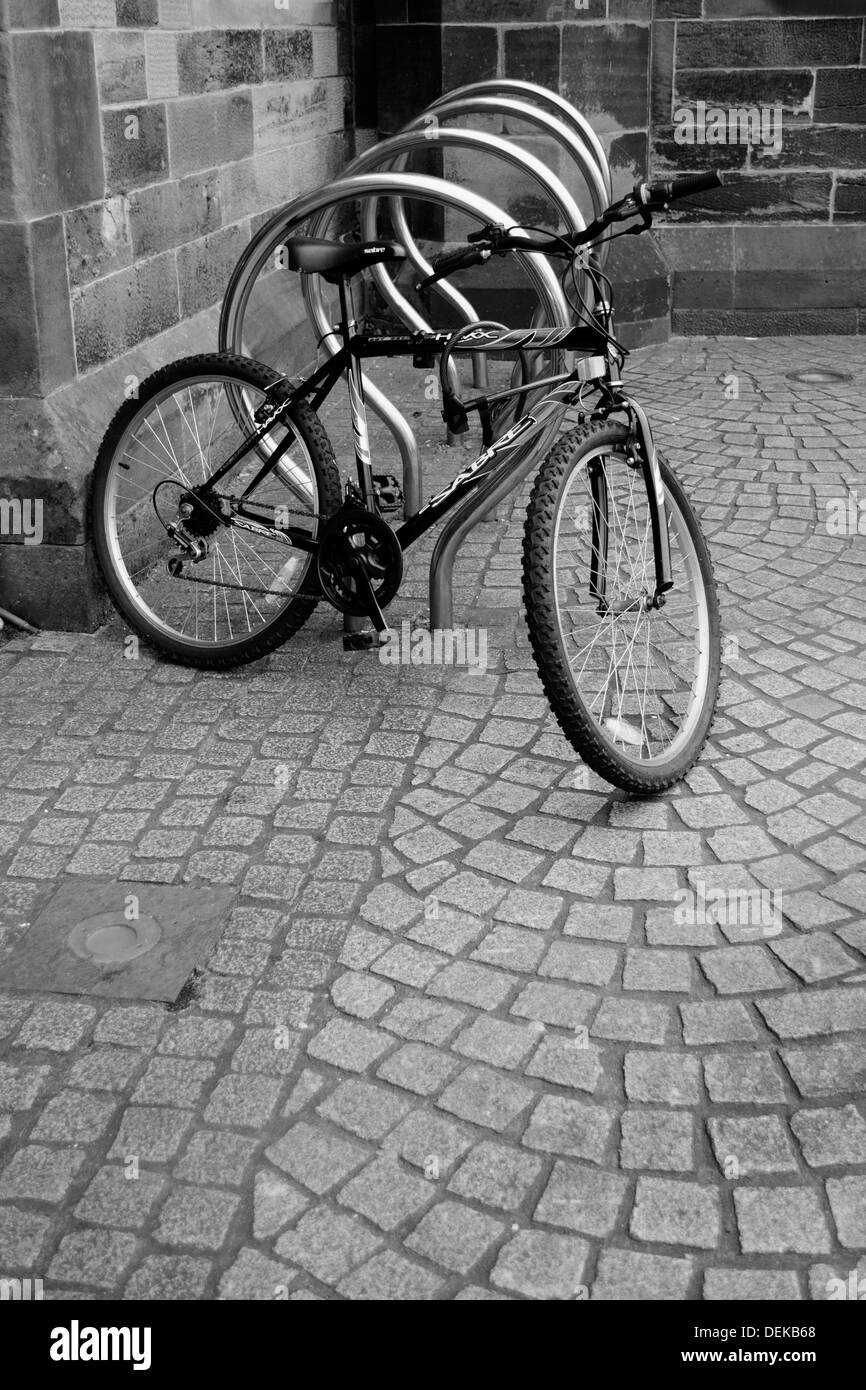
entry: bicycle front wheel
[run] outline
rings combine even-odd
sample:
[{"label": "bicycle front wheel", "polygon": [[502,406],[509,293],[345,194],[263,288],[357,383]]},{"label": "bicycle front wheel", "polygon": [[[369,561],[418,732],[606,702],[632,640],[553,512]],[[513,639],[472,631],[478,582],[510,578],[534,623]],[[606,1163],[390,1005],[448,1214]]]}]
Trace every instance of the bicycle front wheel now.
[{"label": "bicycle front wheel", "polygon": [[[305,403],[294,406],[289,425],[275,422],[263,440],[244,448],[259,432],[253,417],[261,405],[287,399],[281,376],[262,364],[223,354],[206,354],[176,362],[152,375],[117,413],[101,445],[93,478],[90,518],[94,548],[110,597],[133,630],[168,657],[196,666],[220,670],[261,658],[292,636],[313,611],[320,592],[313,555],[289,545],[285,533],[292,526],[315,538],[322,521],[340,506],[339,476],[329,440],[315,413]],[[200,557],[180,561],[168,524],[181,525],[200,547]],[[232,504],[241,498],[261,523],[258,531],[232,521]],[[215,471],[235,460],[217,485],[209,485]],[[270,471],[266,465],[276,449],[288,444]]]},{"label": "bicycle front wheel", "polygon": [[621,424],[601,422],[574,429],[559,439],[541,466],[530,500],[524,536],[524,596],[531,645],[545,691],[561,729],[585,762],[608,781],[629,792],[645,794],[660,791],[680,780],[696,761],[709,731],[717,699],[720,674],[720,618],[708,547],[689,501],[671,470],[661,462],[670,539],[674,586],[660,610],[649,604],[655,589],[655,562],[650,509],[642,472],[626,461],[627,429]]}]

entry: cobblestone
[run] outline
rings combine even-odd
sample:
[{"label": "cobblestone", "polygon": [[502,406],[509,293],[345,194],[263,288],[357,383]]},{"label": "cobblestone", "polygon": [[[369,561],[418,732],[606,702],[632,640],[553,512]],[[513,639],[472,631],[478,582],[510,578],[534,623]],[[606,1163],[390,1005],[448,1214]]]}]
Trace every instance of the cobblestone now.
[{"label": "cobblestone", "polygon": [[[58,882],[227,883],[236,899],[227,926],[176,1005],[22,991],[0,997],[0,1268],[53,1270],[55,1298],[195,1299],[732,1300],[827,1298],[828,1279],[847,1275],[866,1242],[866,1128],[860,1100],[866,1075],[866,624],[859,621],[866,590],[857,537],[828,537],[820,519],[833,488],[866,490],[859,383],[840,384],[820,398],[783,375],[820,357],[850,367],[851,341],[824,338],[663,344],[634,354],[651,387],[654,425],[704,518],[733,656],[726,654],[720,709],[701,761],[675,789],[650,798],[626,798],[578,761],[548,712],[529,649],[518,597],[523,501],[472,535],[456,604],[491,636],[488,671],[380,667],[368,655],[345,656],[334,616],[324,609],[268,662],[227,675],[120,657],[117,622],[94,636],[50,633],[4,641],[0,653],[0,955],[17,948]],[[428,555],[407,554],[408,584],[392,611],[417,620]],[[423,462],[435,488],[451,477],[454,451],[429,447]],[[742,396],[727,401],[717,384],[734,362]],[[422,423],[439,439],[438,405]],[[404,398],[419,406],[413,373]]]}]

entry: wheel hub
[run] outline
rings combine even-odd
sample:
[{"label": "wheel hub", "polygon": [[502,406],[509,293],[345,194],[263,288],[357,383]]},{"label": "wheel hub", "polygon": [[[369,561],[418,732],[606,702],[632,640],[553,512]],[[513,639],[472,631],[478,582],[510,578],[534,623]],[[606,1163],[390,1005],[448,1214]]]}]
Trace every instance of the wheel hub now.
[{"label": "wheel hub", "polygon": [[178,509],[179,520],[185,531],[190,535],[201,538],[212,535],[223,523],[223,513],[222,502],[214,493],[207,491],[186,491],[181,497]]}]

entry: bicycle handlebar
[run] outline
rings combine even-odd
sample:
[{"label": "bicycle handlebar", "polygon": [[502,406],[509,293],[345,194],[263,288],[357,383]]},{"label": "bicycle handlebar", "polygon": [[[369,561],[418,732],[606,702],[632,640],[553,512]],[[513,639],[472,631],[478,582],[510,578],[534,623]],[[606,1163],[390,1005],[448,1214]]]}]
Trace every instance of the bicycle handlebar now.
[{"label": "bicycle handlebar", "polygon": [[713,189],[721,186],[721,180],[716,170],[705,173],[684,175],[666,182],[639,185],[640,194],[645,192],[644,205],[662,206],[677,199]]},{"label": "bicycle handlebar", "polygon": [[455,271],[472,265],[481,263],[489,258],[492,250],[480,247],[465,245],[439,255],[432,260],[433,273],[416,284],[416,290],[420,290],[429,286]]},{"label": "bicycle handlebar", "polygon": [[653,183],[637,182],[632,192],[610,206],[582,231],[561,235],[552,234],[546,241],[512,236],[503,227],[488,227],[469,235],[469,243],[442,254],[433,260],[433,273],[416,284],[417,291],[426,288],[455,271],[486,261],[493,253],[502,254],[511,250],[564,255],[568,249],[574,250],[595,241],[611,222],[628,220],[633,217],[643,216],[644,228],[650,226],[650,212],[666,208],[672,201],[721,187],[721,180],[716,170],[705,173],[683,175],[671,180]]}]

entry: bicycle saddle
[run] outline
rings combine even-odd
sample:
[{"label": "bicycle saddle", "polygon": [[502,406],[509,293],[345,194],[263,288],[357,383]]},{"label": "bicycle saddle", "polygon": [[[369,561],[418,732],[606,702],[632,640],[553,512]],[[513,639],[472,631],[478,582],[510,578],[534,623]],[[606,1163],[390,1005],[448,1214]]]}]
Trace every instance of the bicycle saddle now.
[{"label": "bicycle saddle", "polygon": [[320,274],[332,283],[341,278],[349,278],[361,272],[365,266],[379,262],[391,262],[406,259],[405,249],[397,243],[379,241],[363,243],[348,243],[324,239],[299,237],[290,239],[286,242],[289,269]]}]

